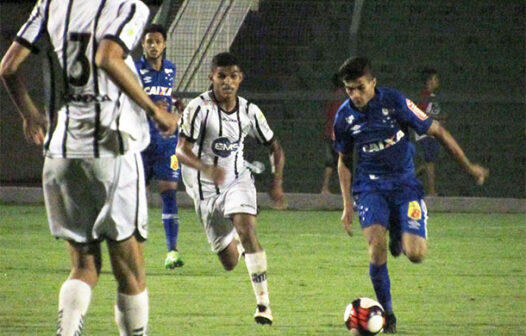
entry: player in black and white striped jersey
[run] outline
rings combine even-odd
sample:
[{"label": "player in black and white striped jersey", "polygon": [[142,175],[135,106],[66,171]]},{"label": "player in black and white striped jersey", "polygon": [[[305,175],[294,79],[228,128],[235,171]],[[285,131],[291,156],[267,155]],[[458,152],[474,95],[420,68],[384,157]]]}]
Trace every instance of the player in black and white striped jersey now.
[{"label": "player in black and white striped jersey", "polygon": [[[142,2],[135,0],[109,0],[75,1],[40,0],[3,58],[0,67],[0,76],[23,120],[25,137],[38,145],[43,144],[45,157],[43,176],[44,195],[51,233],[56,237],[66,239],[73,268],[60,290],[57,335],[81,335],[84,316],[89,306],[92,288],[97,284],[101,267],[101,241],[106,239],[114,274],[119,284],[115,309],[116,319],[121,335],[146,335],[148,316],[148,306],[142,242],[146,239],[147,209],[140,151],[149,143],[149,132],[144,109],[165,133],[174,133],[177,119],[153,103],[143,91],[134,72],[134,66],[128,54],[138,42],[150,11]],[[21,77],[20,66],[35,49],[37,41],[47,34],[61,65],[65,105],[58,111],[50,110],[46,119],[35,106]]]},{"label": "player in black and white striped jersey", "polygon": [[[235,56],[226,52],[213,56],[210,78],[213,88],[191,101],[186,108],[180,123],[180,137],[176,152],[182,167],[182,176],[188,194],[193,198],[197,215],[204,227],[212,251],[216,252],[225,270],[232,270],[238,263],[241,245],[244,249],[245,261],[256,296],[257,306],[255,317],[256,322],[262,324],[272,324],[272,315],[270,308],[267,281],[267,265],[266,254],[259,242],[255,229],[257,212],[256,191],[251,173],[243,157],[244,141],[246,136],[251,136],[269,148],[273,174],[273,182],[271,196],[279,207],[285,208],[282,186],[284,159],[284,153],[261,111],[256,105],[236,95],[243,78],[243,73]],[[236,239],[239,233],[240,242]]]}]

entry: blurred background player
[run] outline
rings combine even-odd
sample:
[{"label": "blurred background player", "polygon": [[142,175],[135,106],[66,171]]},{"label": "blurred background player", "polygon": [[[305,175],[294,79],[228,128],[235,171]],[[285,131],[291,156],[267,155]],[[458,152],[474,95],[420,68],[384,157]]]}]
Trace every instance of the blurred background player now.
[{"label": "blurred background player", "polygon": [[[146,335],[148,319],[148,299],[143,252],[143,243],[147,236],[147,206],[140,151],[146,147],[149,139],[145,110],[164,132],[174,132],[177,121],[171,114],[155,105],[142,90],[135,73],[131,69],[133,62],[127,55],[140,40],[140,35],[149,15],[149,10],[141,1],[131,0],[79,1],[61,2],[44,0],[37,3],[29,19],[22,27],[0,64],[0,76],[23,120],[24,132],[27,139],[38,145],[44,144],[43,190],[51,235],[65,240],[71,261],[71,270],[67,280],[62,284],[59,295],[57,329],[56,335],[65,336],[80,335],[91,297],[91,293],[98,281],[102,264],[100,242],[106,240],[113,271],[118,287],[115,309],[115,318],[121,335]],[[48,110],[47,123],[29,95],[20,70],[31,51],[37,51],[35,46],[40,36],[48,36],[61,64],[65,91],[61,93],[66,102],[58,111]],[[143,109],[129,101],[129,97]]]},{"label": "blurred background player", "polygon": [[[180,170],[175,152],[178,138],[177,132],[166,137],[161,134],[153,121],[149,119],[151,141],[148,147],[142,152],[142,156],[147,186],[153,177],[158,180],[160,194],[162,202],[162,220],[164,228],[168,252],[164,264],[165,268],[171,269],[183,266],[184,263],[177,249],[177,245],[179,226],[178,210],[176,194],[180,174]],[[166,31],[163,26],[156,24],[148,24],[143,31],[142,44],[144,55],[135,64],[145,91],[154,102],[179,116],[179,111],[173,111],[174,107],[172,103],[172,88],[176,73],[176,68],[174,64],[165,58],[166,38]]]},{"label": "blurred background player", "polygon": [[388,88],[377,88],[370,61],[364,57],[354,57],[345,61],[339,70],[339,75],[343,82],[349,99],[341,106],[335,118],[334,130],[335,134],[335,147],[339,153],[338,171],[344,206],[341,220],[348,234],[352,236],[353,206],[351,195],[351,170],[345,163],[345,158],[352,156],[353,150],[358,151],[358,156],[352,190],[364,236],[368,244],[370,262],[369,271],[372,283],[378,300],[386,311],[386,325],[383,333],[396,333],[396,318],[393,311],[390,288],[390,280],[387,268],[387,256],[386,233],[388,229],[390,236],[389,248],[395,258],[403,252],[411,262],[417,263],[423,260],[427,251],[427,212],[423,197],[422,187],[415,175],[413,160],[414,146],[410,141],[407,133],[409,126],[419,134],[425,133],[436,137],[465,171],[474,178],[477,184],[482,185],[490,172],[486,168],[471,163],[450,133],[437,122],[430,118],[413,103],[398,91]]},{"label": "blurred background player", "polygon": [[338,154],[334,148],[334,135],[333,128],[334,118],[339,107],[345,100],[345,93],[342,83],[336,72],[331,79],[333,87],[332,95],[332,99],[326,101],[324,105],[325,124],[324,127],[323,138],[325,146],[325,165],[322,182],[321,194],[326,195],[330,194],[330,180],[333,173],[337,166],[338,158]]},{"label": "blurred background player", "polygon": [[[435,93],[440,85],[438,72],[436,69],[426,68],[421,73],[424,86],[420,93],[417,103],[419,108],[431,118],[439,122],[443,125],[448,116],[442,112]],[[425,193],[429,196],[437,196],[436,185],[436,163],[439,157],[440,143],[432,136],[425,134],[420,135],[416,134],[415,139],[422,149],[424,163],[417,169],[416,174],[418,175],[422,172],[426,173],[425,186]]]},{"label": "blurred background player", "polygon": [[[213,56],[210,79],[214,87],[191,101],[185,109],[180,125],[180,137],[177,149],[177,155],[182,165],[182,174],[187,192],[194,202],[197,215],[205,230],[212,251],[216,253],[225,270],[229,271],[235,268],[241,255],[243,255],[256,298],[257,308],[254,317],[258,324],[271,324],[273,319],[270,307],[267,279],[267,257],[257,237],[256,230],[258,209],[255,184],[251,173],[245,163],[243,152],[245,136],[249,135],[269,148],[270,152],[273,177],[271,196],[276,202],[283,203],[282,177],[285,158],[283,151],[268,124],[264,115],[256,105],[237,95],[239,86],[243,79],[243,73],[236,57],[230,53],[226,52]],[[240,241],[236,239],[238,233]]]}]

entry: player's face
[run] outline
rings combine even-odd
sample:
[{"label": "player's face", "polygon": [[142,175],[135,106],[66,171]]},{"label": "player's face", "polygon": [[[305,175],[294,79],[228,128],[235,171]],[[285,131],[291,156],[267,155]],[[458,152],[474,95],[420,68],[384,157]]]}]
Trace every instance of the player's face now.
[{"label": "player's face", "polygon": [[239,86],[243,79],[243,74],[240,69],[236,64],[231,66],[222,66],[216,67],[213,71],[209,76],[210,80],[212,81],[214,93],[217,99],[221,101],[228,100],[236,98]]},{"label": "player's face", "polygon": [[162,56],[166,46],[164,38],[162,34],[158,32],[154,32],[152,33],[148,33],[144,36],[142,44],[145,55],[147,59],[156,59]]},{"label": "player's face", "polygon": [[439,86],[440,84],[438,75],[434,74],[429,78],[428,83],[429,90],[432,92],[436,90]]},{"label": "player's face", "polygon": [[365,75],[354,80],[344,81],[345,89],[347,94],[353,103],[358,109],[362,109],[366,107],[369,101],[374,97],[375,93],[376,79],[369,75]]}]

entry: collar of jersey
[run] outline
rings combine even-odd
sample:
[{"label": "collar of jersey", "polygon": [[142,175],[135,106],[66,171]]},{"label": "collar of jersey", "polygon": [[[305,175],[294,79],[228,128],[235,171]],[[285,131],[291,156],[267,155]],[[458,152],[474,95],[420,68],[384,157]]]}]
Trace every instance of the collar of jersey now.
[{"label": "collar of jersey", "polygon": [[238,111],[239,107],[239,98],[240,97],[236,96],[236,104],[233,110],[229,112],[222,109],[220,105],[215,96],[213,89],[211,90],[210,91],[210,96],[212,99],[212,100],[217,106],[220,111],[228,115],[232,114]]},{"label": "collar of jersey", "polygon": [[160,69],[159,70],[155,70],[147,60],[144,55],[142,56],[141,57],[141,61],[143,65],[143,67],[147,68],[150,71],[160,72],[161,71],[166,67],[166,60],[163,55],[162,65]]}]

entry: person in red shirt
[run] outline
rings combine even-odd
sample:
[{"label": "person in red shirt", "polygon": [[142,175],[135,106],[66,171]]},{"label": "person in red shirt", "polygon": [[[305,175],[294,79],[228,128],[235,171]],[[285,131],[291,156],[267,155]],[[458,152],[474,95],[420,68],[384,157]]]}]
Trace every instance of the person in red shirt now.
[{"label": "person in red shirt", "polygon": [[[436,69],[428,68],[421,72],[424,85],[418,100],[418,107],[431,118],[443,124],[447,118],[446,114],[442,112],[435,93],[440,85],[438,72]],[[437,196],[436,185],[436,177],[435,170],[440,148],[440,143],[434,137],[424,134],[420,136],[416,135],[415,139],[422,149],[424,162],[416,171],[418,176],[421,172],[425,172],[426,177],[425,192],[427,196]]]},{"label": "person in red shirt", "polygon": [[322,183],[321,194],[326,195],[330,194],[329,181],[337,165],[338,159],[338,155],[333,147],[334,135],[333,126],[334,118],[341,104],[345,101],[346,97],[342,82],[339,79],[337,74],[334,74],[332,78],[333,90],[332,99],[326,101],[324,105],[325,123],[323,136],[325,147],[325,160],[323,178]]}]

